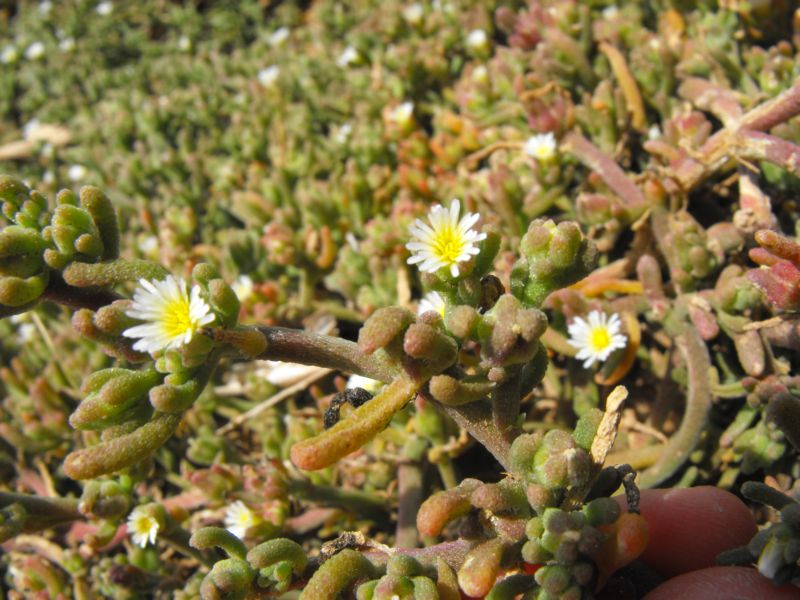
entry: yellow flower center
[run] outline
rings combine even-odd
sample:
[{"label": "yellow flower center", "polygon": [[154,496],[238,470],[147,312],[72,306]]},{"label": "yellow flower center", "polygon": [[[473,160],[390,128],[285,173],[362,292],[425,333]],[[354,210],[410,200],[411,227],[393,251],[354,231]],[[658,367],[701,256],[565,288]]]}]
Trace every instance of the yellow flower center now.
[{"label": "yellow flower center", "polygon": [[463,240],[456,230],[449,226],[441,229],[437,234],[433,244],[433,253],[444,262],[449,265],[456,263],[458,258],[463,253]]},{"label": "yellow flower center", "polygon": [[611,342],[611,337],[610,337],[607,329],[603,327],[593,328],[590,334],[589,343],[595,350],[599,351],[608,347]]},{"label": "yellow flower center", "polygon": [[187,331],[195,332],[196,326],[190,315],[190,305],[188,299],[179,299],[171,302],[165,307],[164,315],[162,320],[166,334],[172,338],[185,335]]}]

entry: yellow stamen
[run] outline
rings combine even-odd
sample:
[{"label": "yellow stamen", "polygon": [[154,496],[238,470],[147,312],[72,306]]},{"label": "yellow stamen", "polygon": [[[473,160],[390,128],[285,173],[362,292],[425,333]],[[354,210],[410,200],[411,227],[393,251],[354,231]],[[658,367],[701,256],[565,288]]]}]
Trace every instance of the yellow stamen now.
[{"label": "yellow stamen", "polygon": [[593,329],[590,335],[590,343],[593,348],[598,351],[605,349],[611,343],[611,339],[605,326]]}]

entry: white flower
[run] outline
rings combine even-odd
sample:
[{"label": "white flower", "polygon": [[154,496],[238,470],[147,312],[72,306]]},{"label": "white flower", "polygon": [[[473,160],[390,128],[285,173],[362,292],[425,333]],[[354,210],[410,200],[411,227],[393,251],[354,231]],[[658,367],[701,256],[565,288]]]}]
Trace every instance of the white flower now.
[{"label": "white flower", "polygon": [[44,43],[40,41],[36,41],[27,47],[25,51],[25,58],[29,60],[37,60],[43,57],[45,53],[45,47]]},{"label": "white flower", "polygon": [[16,62],[19,58],[19,53],[15,46],[11,45],[6,45],[0,53],[0,61],[4,64],[11,64]]},{"label": "white flower", "polygon": [[459,273],[458,263],[465,262],[478,253],[479,249],[476,243],[486,238],[486,234],[471,229],[481,216],[476,213],[466,213],[459,221],[460,203],[459,199],[454,199],[448,209],[438,205],[433,206],[428,216],[429,225],[418,218],[409,228],[413,240],[405,245],[412,255],[408,260],[408,264],[419,264],[420,270],[433,273],[444,267],[449,267],[452,276],[457,277]]},{"label": "white flower", "polygon": [[18,341],[22,344],[27,344],[34,340],[36,336],[37,331],[35,325],[31,323],[22,323],[19,327],[17,331]]},{"label": "white flower", "polygon": [[417,314],[421,315],[426,312],[433,311],[438,313],[443,319],[446,305],[444,298],[437,292],[433,291],[428,293],[427,293],[419,303],[418,307]]},{"label": "white flower", "polygon": [[408,101],[397,106],[389,112],[388,117],[391,122],[400,127],[411,127],[413,123],[414,102]]},{"label": "white flower", "polygon": [[335,141],[339,144],[343,144],[347,142],[352,132],[352,125],[349,123],[345,123],[337,130],[334,137]]},{"label": "white flower", "polygon": [[620,11],[618,7],[614,5],[611,5],[604,8],[601,12],[603,18],[608,20],[612,20],[617,17]]},{"label": "white flower", "polygon": [[34,118],[26,122],[22,130],[23,136],[26,140],[29,139],[36,139],[38,131],[41,126],[41,123],[38,119]]},{"label": "white flower", "polygon": [[523,146],[523,151],[528,155],[540,161],[545,161],[549,160],[555,155],[556,147],[556,140],[554,134],[551,132],[544,134],[539,134],[529,137]]},{"label": "white flower", "polygon": [[76,182],[83,180],[86,176],[88,171],[83,165],[76,164],[69,167],[67,174],[68,177],[71,181]]},{"label": "white flower", "polygon": [[347,46],[337,59],[337,65],[343,68],[348,66],[353,65],[358,63],[360,59],[360,55],[358,51],[352,46]]},{"label": "white flower", "polygon": [[483,65],[478,65],[471,71],[471,79],[476,83],[480,84],[485,85],[489,83],[489,76],[488,69]]},{"label": "white flower", "polygon": [[227,507],[225,514],[224,521],[226,529],[234,535],[241,539],[244,539],[249,529],[262,523],[263,519],[255,513],[240,500],[238,500]]},{"label": "white flower", "polygon": [[274,64],[259,71],[257,75],[257,78],[260,84],[264,87],[271,87],[276,83],[280,73],[280,68]]},{"label": "white flower", "polygon": [[231,286],[238,298],[240,302],[244,302],[246,300],[252,295],[254,288],[253,280],[247,275],[240,275],[233,283]]},{"label": "white flower", "polygon": [[405,21],[413,26],[418,26],[422,22],[424,15],[424,8],[420,3],[416,3],[403,8],[402,15]]},{"label": "white flower", "polygon": [[658,125],[654,124],[647,131],[647,136],[648,140],[653,140],[657,139],[661,137],[661,131]]},{"label": "white flower", "polygon": [[62,40],[59,44],[59,49],[63,52],[71,52],[75,47],[75,42],[74,38],[69,37]]},{"label": "white flower", "polygon": [[155,236],[150,235],[142,239],[138,246],[143,255],[148,256],[157,256],[160,244],[159,239]]},{"label": "white flower", "polygon": [[290,34],[290,30],[286,27],[281,27],[267,36],[267,41],[271,46],[275,47],[280,45],[284,43],[288,38]]},{"label": "white flower", "polygon": [[593,310],[588,315],[588,321],[577,316],[568,327],[569,337],[568,343],[578,349],[576,359],[584,360],[583,367],[588,369],[596,361],[601,362],[606,360],[614,350],[624,348],[628,342],[625,335],[621,333],[621,322],[618,315],[614,313],[609,317],[603,312]]},{"label": "white flower", "polygon": [[160,525],[156,518],[143,509],[143,507],[136,507],[130,514],[127,521],[127,526],[128,530],[131,534],[133,542],[137,545],[143,548],[150,544],[154,544],[157,536]]},{"label": "white flower", "polygon": [[106,16],[110,15],[113,11],[113,3],[110,1],[105,1],[98,4],[95,9],[96,13],[102,16]]},{"label": "white flower", "polygon": [[182,51],[187,52],[192,49],[192,41],[188,36],[184,35],[178,39],[177,44],[178,49]]},{"label": "white flower", "polygon": [[359,375],[355,374],[350,376],[346,384],[346,389],[362,388],[374,395],[380,392],[384,385],[382,382]]},{"label": "white flower", "polygon": [[475,29],[468,34],[465,41],[467,47],[475,52],[480,52],[486,50],[488,47],[488,37],[486,32],[482,29]]},{"label": "white flower", "polygon": [[126,311],[127,316],[146,322],[123,331],[122,335],[131,338],[139,338],[132,348],[144,352],[152,352],[179,347],[190,342],[194,334],[203,326],[212,322],[215,317],[209,306],[200,296],[200,288],[194,285],[188,293],[186,282],[169,275],[164,281],[150,281],[140,278],[139,285],[134,293],[132,306]]},{"label": "white flower", "polygon": [[41,15],[46,15],[50,13],[53,7],[53,3],[48,0],[44,0],[38,5],[38,10]]}]

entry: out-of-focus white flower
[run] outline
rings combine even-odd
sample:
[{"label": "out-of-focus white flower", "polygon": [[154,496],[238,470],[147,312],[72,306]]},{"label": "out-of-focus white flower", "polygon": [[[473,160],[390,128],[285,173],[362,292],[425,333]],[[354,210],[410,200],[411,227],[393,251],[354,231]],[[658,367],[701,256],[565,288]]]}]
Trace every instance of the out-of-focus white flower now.
[{"label": "out-of-focus white flower", "polygon": [[65,38],[59,42],[59,49],[63,52],[71,52],[74,50],[76,43],[74,38],[70,37]]},{"label": "out-of-focus white flower", "polygon": [[191,38],[185,35],[181,35],[177,42],[178,49],[184,52],[189,52],[192,48],[192,43]]},{"label": "out-of-focus white flower", "polygon": [[568,326],[569,338],[568,343],[579,350],[575,357],[579,360],[584,360],[583,366],[588,369],[593,363],[606,361],[614,350],[624,348],[627,344],[627,337],[621,333],[621,322],[618,314],[614,313],[609,317],[601,311],[593,310],[588,315],[587,320],[577,316]]},{"label": "out-of-focus white flower", "polygon": [[418,264],[421,271],[433,273],[448,267],[453,278],[459,276],[459,263],[466,262],[480,252],[477,243],[486,238],[486,234],[472,229],[481,216],[476,213],[467,213],[459,220],[460,200],[454,199],[448,209],[438,204],[433,206],[428,216],[429,225],[418,218],[409,228],[412,239],[405,247],[413,254],[408,260],[408,264]]},{"label": "out-of-focus white flower", "polygon": [[654,124],[647,131],[647,137],[649,140],[653,140],[657,139],[661,137],[661,131],[658,125]]},{"label": "out-of-focus white flower", "polygon": [[403,128],[412,126],[413,122],[414,102],[408,101],[400,104],[390,111],[388,115],[390,121],[399,127]]},{"label": "out-of-focus white flower", "polygon": [[348,231],[345,235],[345,240],[350,247],[354,252],[359,252],[360,248],[360,242],[353,233]]},{"label": "out-of-focus white flower", "polygon": [[4,64],[12,64],[18,61],[19,57],[19,53],[16,47],[12,45],[6,45],[0,53],[0,61]]},{"label": "out-of-focus white flower", "polygon": [[41,123],[38,119],[34,118],[26,122],[22,129],[23,139],[33,139],[36,135],[37,131],[40,127]]},{"label": "out-of-focus white flower", "polygon": [[22,323],[17,330],[17,334],[18,340],[21,344],[27,344],[31,342],[36,336],[37,331],[35,325],[31,323]]},{"label": "out-of-focus white flower", "polygon": [[263,523],[263,519],[253,511],[240,500],[238,500],[226,508],[224,520],[225,526],[227,530],[240,539],[245,539],[247,533],[249,529]]},{"label": "out-of-focus white flower", "polygon": [[349,66],[354,65],[360,62],[360,55],[357,49],[352,46],[347,46],[339,56],[336,61],[338,66],[343,68]]},{"label": "out-of-focus white flower", "polygon": [[402,12],[402,16],[407,23],[413,26],[418,26],[422,23],[424,16],[424,7],[418,3],[414,3],[404,8]]},{"label": "out-of-focus white flower", "polygon": [[524,153],[540,161],[547,161],[553,158],[555,155],[557,145],[553,132],[542,134],[537,134],[528,138],[523,146]]},{"label": "out-of-focus white flower", "polygon": [[41,15],[47,15],[51,12],[53,7],[53,3],[49,0],[45,0],[41,2],[38,7],[38,10]]},{"label": "out-of-focus white flower", "polygon": [[25,58],[29,60],[37,60],[42,58],[45,54],[45,47],[44,43],[40,41],[36,41],[31,44],[26,48],[25,53]]},{"label": "out-of-focus white flower", "polygon": [[158,253],[160,244],[159,239],[155,236],[150,235],[142,239],[138,246],[141,253],[146,256],[156,256]]},{"label": "out-of-focus white flower", "polygon": [[161,281],[149,281],[141,278],[134,293],[132,306],[126,311],[127,316],[145,322],[125,330],[122,335],[129,338],[138,338],[132,349],[147,353],[173,348],[177,348],[190,342],[193,336],[199,329],[213,321],[215,317],[209,306],[201,297],[199,287],[194,285],[189,293],[185,280],[169,276]]},{"label": "out-of-focus white flower", "polygon": [[96,13],[102,16],[109,16],[113,11],[114,7],[112,1],[105,1],[98,4],[95,9]]},{"label": "out-of-focus white flower", "polygon": [[272,86],[276,83],[280,73],[280,68],[274,64],[261,70],[257,73],[257,78],[261,86],[267,88]]},{"label": "out-of-focus white flower", "polygon": [[362,388],[374,395],[380,392],[384,385],[382,382],[359,375],[354,374],[350,376],[346,384],[346,389]]},{"label": "out-of-focus white flower", "polygon": [[465,39],[465,43],[468,49],[476,53],[481,53],[487,51],[489,48],[489,39],[485,30],[481,29],[475,29],[470,32]]},{"label": "out-of-focus white flower", "polygon": [[345,144],[349,139],[352,132],[352,125],[349,123],[345,123],[337,130],[334,137],[335,141],[339,144]]},{"label": "out-of-focus white flower", "polygon": [[240,302],[245,302],[253,294],[254,288],[254,281],[247,275],[239,275],[231,286],[238,298]]},{"label": "out-of-focus white flower", "polygon": [[88,173],[88,170],[82,165],[76,164],[70,166],[67,172],[67,175],[70,180],[74,182],[78,182],[84,180]]},{"label": "out-of-focus white flower", "polygon": [[615,5],[611,5],[604,8],[601,12],[601,14],[604,19],[611,20],[615,18],[620,13],[619,8]]},{"label": "out-of-focus white flower", "polygon": [[443,319],[446,306],[444,298],[437,291],[433,291],[426,294],[419,303],[417,313],[419,316],[427,312],[432,311],[438,313]]},{"label": "out-of-focus white flower", "polygon": [[158,521],[147,511],[143,510],[143,507],[136,507],[130,514],[127,521],[128,532],[131,534],[133,542],[137,545],[143,548],[150,544],[155,544],[160,525]]},{"label": "out-of-focus white flower", "polygon": [[286,27],[281,27],[267,36],[267,41],[271,46],[276,47],[281,45],[288,39],[290,34],[290,30]]},{"label": "out-of-focus white flower", "polygon": [[489,74],[488,70],[485,65],[480,65],[475,66],[471,73],[471,77],[472,81],[480,84],[485,85],[489,83]]}]

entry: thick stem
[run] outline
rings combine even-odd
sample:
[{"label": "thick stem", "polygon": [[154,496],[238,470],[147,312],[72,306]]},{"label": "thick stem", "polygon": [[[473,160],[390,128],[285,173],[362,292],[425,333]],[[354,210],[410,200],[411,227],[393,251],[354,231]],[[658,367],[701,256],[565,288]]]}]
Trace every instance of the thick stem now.
[{"label": "thick stem", "polygon": [[25,523],[21,531],[27,533],[32,533],[53,527],[57,525],[86,518],[78,510],[78,500],[53,497],[45,497],[16,493],[0,492],[0,509],[15,503],[21,505],[26,513]]},{"label": "thick stem", "polygon": [[398,516],[396,530],[396,548],[415,548],[420,544],[416,524],[416,516],[423,499],[423,472],[419,463],[414,462],[400,464],[398,468]]},{"label": "thick stem", "polygon": [[650,488],[657,486],[675,473],[685,462],[696,446],[707,424],[712,401],[712,396],[709,375],[711,364],[706,345],[693,327],[686,327],[676,338],[677,347],[682,354],[688,370],[689,383],[684,416],[678,431],[674,434],[654,465],[641,473],[637,481],[641,488]]},{"label": "thick stem", "polygon": [[305,480],[291,479],[288,483],[288,491],[291,497],[309,501],[319,505],[333,506],[345,509],[376,520],[385,520],[388,515],[388,507],[385,500],[374,496],[366,492],[354,490],[347,490],[333,486],[317,485]]},{"label": "thick stem", "polygon": [[258,330],[267,338],[267,349],[257,358],[261,359],[285,361],[324,367],[361,375],[384,382],[392,381],[400,372],[399,368],[393,364],[385,354],[379,351],[369,355],[362,352],[355,343],[337,337],[320,335],[286,328],[274,327],[259,327]]},{"label": "thick stem", "polygon": [[470,404],[459,406],[445,406],[437,403],[459,426],[467,431],[471,436],[485,447],[505,469],[509,470],[508,456],[512,440],[497,429],[494,423],[492,411],[487,402],[475,402]]},{"label": "thick stem", "polygon": [[645,210],[649,204],[640,190],[626,175],[616,162],[579,133],[572,132],[565,135],[562,146],[565,150],[571,153],[588,168],[596,172],[603,180],[623,201],[630,210]]},{"label": "thick stem", "polygon": [[[467,554],[475,542],[464,540],[457,540],[419,549],[405,549],[397,548],[392,554],[400,554],[412,557],[424,565],[429,566],[435,566],[437,558],[441,557],[451,568],[457,571],[463,563]],[[391,556],[383,552],[375,551],[367,551],[362,554],[375,566],[384,567]]]}]

